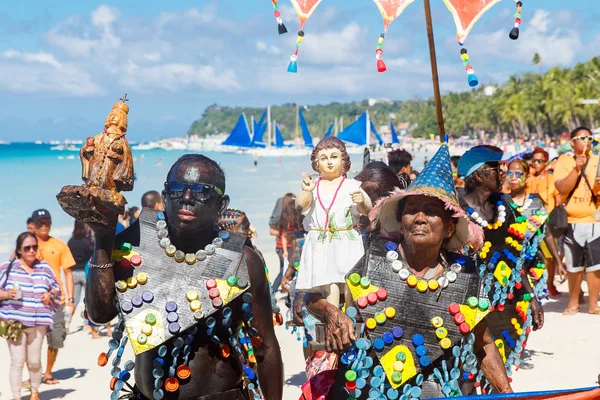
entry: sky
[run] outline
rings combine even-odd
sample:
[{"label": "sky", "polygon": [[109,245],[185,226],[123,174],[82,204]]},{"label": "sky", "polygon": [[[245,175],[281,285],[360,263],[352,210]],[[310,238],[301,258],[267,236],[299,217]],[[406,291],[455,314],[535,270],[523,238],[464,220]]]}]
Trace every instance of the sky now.
[{"label": "sky", "polygon": [[[376,71],[375,48],[383,27],[381,14],[371,0],[323,0],[307,23],[298,61],[298,75],[286,72],[289,57],[293,53],[298,25],[296,13],[288,0],[279,0],[281,14],[290,33],[280,36],[269,0],[198,0],[156,1],[28,0],[0,2],[0,140],[15,141],[82,139],[100,131],[113,103],[126,92],[130,100],[128,137],[134,141],[147,141],[165,137],[184,136],[191,123],[210,105],[265,107],[284,103],[321,104],[376,98],[399,100],[431,97],[432,89],[423,4],[417,0],[391,25],[384,42],[384,56],[388,69],[384,74]],[[600,54],[599,0],[578,0],[567,2],[556,0],[524,0],[520,40],[512,41],[507,36],[514,22],[515,2],[504,0],[492,7],[475,25],[465,43],[481,85],[501,84],[512,74],[541,70],[531,64],[533,53],[539,53],[543,61],[542,70],[557,66],[567,67]],[[462,65],[454,21],[442,0],[431,0],[441,92],[469,90],[466,73]]]}]

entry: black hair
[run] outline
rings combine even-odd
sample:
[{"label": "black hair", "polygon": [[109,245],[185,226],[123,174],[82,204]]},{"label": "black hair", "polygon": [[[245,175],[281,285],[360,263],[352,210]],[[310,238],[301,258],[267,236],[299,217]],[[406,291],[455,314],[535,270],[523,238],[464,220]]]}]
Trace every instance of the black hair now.
[{"label": "black hair", "polygon": [[458,164],[461,157],[462,156],[454,155],[456,156],[452,156],[450,159],[451,164],[456,168],[458,168]]},{"label": "black hair", "polygon": [[20,249],[23,244],[24,241],[29,237],[33,238],[36,242],[37,245],[37,238],[33,233],[27,232],[23,232],[17,237],[16,244],[15,254],[19,259],[21,256]]},{"label": "black hair", "polygon": [[411,163],[412,159],[412,155],[407,151],[403,149],[398,149],[388,153],[388,163],[391,170],[397,175],[400,171]]},{"label": "black hair", "polygon": [[529,152],[522,155],[521,160],[526,161],[532,160],[533,158],[533,152]]},{"label": "black hair", "polygon": [[146,208],[155,209],[156,204],[160,204],[162,200],[161,195],[158,191],[149,191],[145,193],[144,194],[141,199],[141,206]]},{"label": "black hair", "polygon": [[27,225],[32,224],[34,223],[33,218],[29,217],[27,220]]},{"label": "black hair", "polygon": [[572,139],[576,137],[580,132],[585,131],[589,132],[591,135],[591,131],[589,128],[585,127],[577,127],[571,132],[570,137]]},{"label": "black hair", "polygon": [[74,223],[74,229],[72,234],[73,238],[80,239],[85,237],[86,235],[86,231],[85,224],[79,220],[75,220]]},{"label": "black hair", "polygon": [[362,182],[361,187],[367,194],[373,203],[388,195],[392,191],[396,188],[403,189],[407,187],[400,180],[392,170],[383,163],[374,162],[367,165],[355,178],[358,181]]},{"label": "black hair", "polygon": [[225,193],[225,173],[219,164],[213,160],[201,154],[185,154],[174,163],[167,174],[167,182],[177,167],[178,167],[182,164],[201,164],[205,173],[213,177],[216,186]]}]

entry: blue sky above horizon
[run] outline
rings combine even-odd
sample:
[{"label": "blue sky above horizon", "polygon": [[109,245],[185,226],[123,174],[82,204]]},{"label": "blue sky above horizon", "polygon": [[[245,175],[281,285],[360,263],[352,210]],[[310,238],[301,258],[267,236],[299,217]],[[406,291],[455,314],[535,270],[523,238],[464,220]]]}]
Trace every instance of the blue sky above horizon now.
[{"label": "blue sky above horizon", "polygon": [[[192,121],[200,117],[205,107],[215,103],[227,106],[262,106],[286,103],[313,104],[379,98],[400,100],[431,97],[430,70],[422,2],[417,0],[391,26],[384,42],[384,58],[389,68],[385,74],[376,73],[374,52],[377,39],[382,30],[382,18],[371,0],[324,0],[305,26],[306,37],[300,48],[297,76],[287,73],[286,68],[294,48],[298,23],[290,1],[280,0],[282,15],[290,33],[279,37],[269,1],[230,0],[120,1],[29,0],[24,2],[1,2],[0,12],[0,139],[12,141],[82,139],[99,131],[112,104],[126,91],[131,99],[129,138],[137,141],[184,135]],[[482,85],[504,82],[511,74],[540,70],[530,64],[533,53],[540,53],[546,69],[556,65],[569,66],[600,54],[599,0],[580,0],[569,2],[554,0],[537,1],[523,0],[523,23],[520,40],[514,42],[507,38],[513,22],[514,1],[504,0],[495,5],[475,26],[465,44]],[[469,90],[460,59],[453,19],[441,0],[432,0],[432,8],[441,85],[443,92]]]}]

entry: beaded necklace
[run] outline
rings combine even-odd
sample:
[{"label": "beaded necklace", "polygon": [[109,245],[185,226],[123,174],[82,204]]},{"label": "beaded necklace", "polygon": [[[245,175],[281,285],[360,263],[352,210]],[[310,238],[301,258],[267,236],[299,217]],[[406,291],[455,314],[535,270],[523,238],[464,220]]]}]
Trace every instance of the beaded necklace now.
[{"label": "beaded necklace", "polygon": [[323,229],[327,230],[328,228],[329,230],[329,213],[332,207],[333,207],[339,191],[343,184],[346,178],[347,177],[343,176],[335,192],[331,203],[329,207],[327,209],[324,205],[320,196],[320,194],[319,189],[322,178],[319,178],[319,179],[316,185],[317,197],[319,203],[323,210],[324,210],[326,217],[325,223]]},{"label": "beaded necklace", "polygon": [[470,218],[485,229],[492,230],[497,230],[503,225],[506,220],[506,208],[503,204],[501,200],[496,201],[496,205],[498,212],[498,219],[495,223],[490,223],[484,219],[470,206],[467,210],[468,215],[469,213]]},{"label": "beaded necklace", "polygon": [[167,256],[174,258],[176,262],[181,263],[185,261],[188,265],[192,265],[198,262],[204,261],[207,257],[215,254],[217,248],[219,248],[223,246],[224,241],[228,240],[230,235],[228,231],[219,231],[217,238],[213,239],[212,243],[205,246],[204,250],[200,249],[194,253],[185,253],[182,251],[177,249],[170,241],[166,222],[164,219],[164,215],[159,214],[159,219],[156,223],[157,233],[160,247],[164,249]]}]

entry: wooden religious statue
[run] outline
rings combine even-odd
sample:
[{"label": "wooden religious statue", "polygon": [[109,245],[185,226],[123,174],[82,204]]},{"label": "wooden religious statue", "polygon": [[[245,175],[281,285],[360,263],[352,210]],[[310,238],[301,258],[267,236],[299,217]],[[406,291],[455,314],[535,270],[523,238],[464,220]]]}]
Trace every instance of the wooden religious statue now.
[{"label": "wooden religious statue", "polygon": [[125,136],[127,129],[128,100],[126,94],[119,102],[115,103],[104,124],[104,131],[94,137],[88,137],[80,152],[83,185],[79,186],[65,186],[57,196],[57,200],[65,212],[74,218],[86,223],[96,223],[107,225],[111,222],[108,217],[123,214],[127,202],[123,195],[118,192],[132,190],[134,181],[133,160],[130,148]]}]

